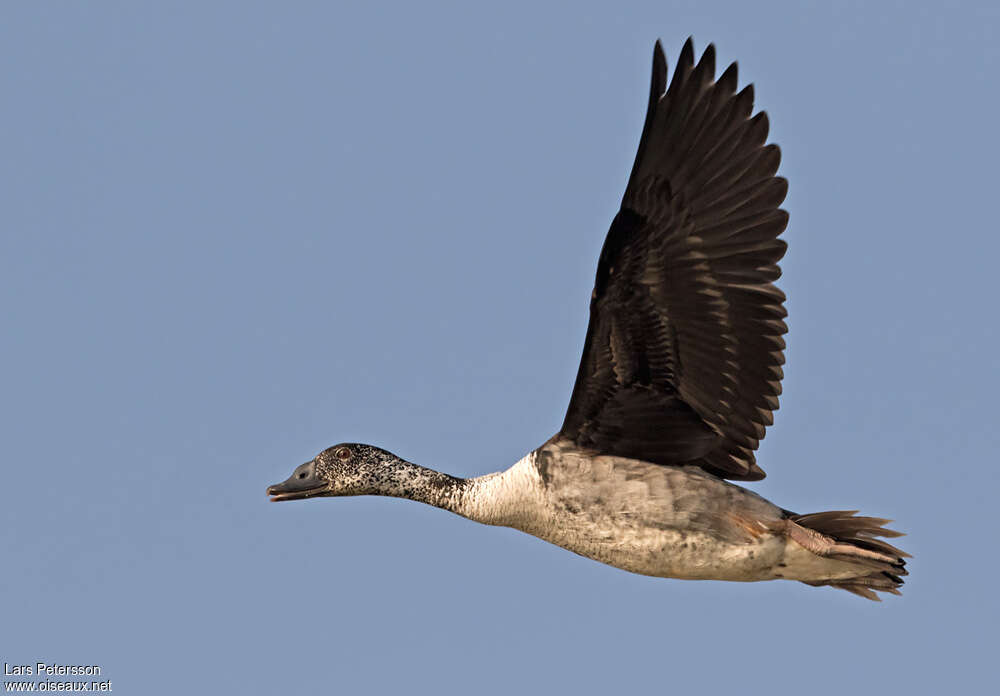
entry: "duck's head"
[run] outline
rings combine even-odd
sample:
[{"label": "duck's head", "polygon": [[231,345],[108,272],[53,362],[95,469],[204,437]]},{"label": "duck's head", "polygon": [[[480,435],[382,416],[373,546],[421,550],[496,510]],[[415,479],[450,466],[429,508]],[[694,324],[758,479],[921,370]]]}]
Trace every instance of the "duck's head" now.
[{"label": "duck's head", "polygon": [[316,497],[366,495],[380,493],[396,468],[405,462],[392,454],[375,446],[352,443],[341,443],[322,451],[312,460],[297,467],[289,478],[281,483],[269,486],[266,491],[272,501],[294,500]]}]

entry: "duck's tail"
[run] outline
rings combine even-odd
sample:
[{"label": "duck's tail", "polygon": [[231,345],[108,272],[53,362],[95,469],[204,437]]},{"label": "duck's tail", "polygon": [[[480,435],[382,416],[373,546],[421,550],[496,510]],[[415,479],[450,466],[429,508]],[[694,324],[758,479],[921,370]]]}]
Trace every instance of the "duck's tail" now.
[{"label": "duck's tail", "polygon": [[904,535],[884,527],[890,520],[871,517],[858,517],[856,511],[831,511],[801,515],[790,514],[787,521],[791,523],[788,528],[789,537],[815,554],[831,560],[852,564],[857,575],[838,573],[832,579],[802,580],[811,585],[836,587],[874,601],[881,601],[876,591],[900,595],[899,587],[903,584],[902,576],[906,576],[905,561],[911,555],[876,537],[891,538]]}]

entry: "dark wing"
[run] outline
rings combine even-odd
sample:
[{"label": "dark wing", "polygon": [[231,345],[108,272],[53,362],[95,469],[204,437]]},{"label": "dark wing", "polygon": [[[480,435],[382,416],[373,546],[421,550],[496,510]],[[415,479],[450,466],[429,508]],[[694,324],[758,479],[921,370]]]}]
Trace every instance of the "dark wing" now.
[{"label": "dark wing", "polygon": [[655,46],[650,101],[639,148],[621,208],[611,226],[599,260],[583,357],[561,434],[584,449],[665,464],[695,464],[720,477],[753,481],[764,477],[753,456],[778,405],[786,325],[783,293],[773,285],[787,244],[777,238],[787,225],[788,213],[778,208],[787,193],[787,181],[775,176],[781,158],[778,146],[765,144],[769,126],[765,112],[752,116],[753,86],[738,92],[736,63],[715,80],[714,47],[710,45],[696,66],[691,39],[685,43],[668,90],[666,64],[659,41]]}]

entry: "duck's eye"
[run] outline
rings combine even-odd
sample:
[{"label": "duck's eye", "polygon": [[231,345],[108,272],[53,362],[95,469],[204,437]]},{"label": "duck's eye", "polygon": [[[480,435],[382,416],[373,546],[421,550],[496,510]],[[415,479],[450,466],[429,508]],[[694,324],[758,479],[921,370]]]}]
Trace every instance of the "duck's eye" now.
[{"label": "duck's eye", "polygon": [[299,479],[304,479],[306,478],[308,474],[305,472],[300,472],[297,477]]},{"label": "duck's eye", "polygon": [[333,453],[339,460],[345,461],[351,458],[351,452],[350,448],[346,447],[340,447]]}]

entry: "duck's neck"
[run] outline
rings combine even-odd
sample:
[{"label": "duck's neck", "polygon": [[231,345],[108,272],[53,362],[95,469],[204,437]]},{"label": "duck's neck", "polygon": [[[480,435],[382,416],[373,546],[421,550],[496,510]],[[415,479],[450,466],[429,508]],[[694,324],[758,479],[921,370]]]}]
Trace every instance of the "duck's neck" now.
[{"label": "duck's neck", "polygon": [[379,476],[374,482],[372,493],[378,495],[410,499],[461,514],[460,509],[464,491],[471,481],[452,476],[402,460],[396,460],[387,470],[384,476]]},{"label": "duck's neck", "polygon": [[375,490],[374,494],[410,499],[444,509],[482,523],[496,525],[509,525],[515,520],[531,488],[530,454],[508,470],[470,479],[458,478],[402,460],[395,462],[391,469],[391,474],[383,478]]}]

